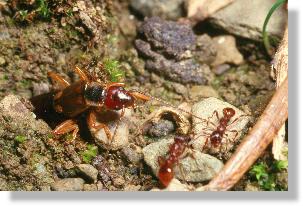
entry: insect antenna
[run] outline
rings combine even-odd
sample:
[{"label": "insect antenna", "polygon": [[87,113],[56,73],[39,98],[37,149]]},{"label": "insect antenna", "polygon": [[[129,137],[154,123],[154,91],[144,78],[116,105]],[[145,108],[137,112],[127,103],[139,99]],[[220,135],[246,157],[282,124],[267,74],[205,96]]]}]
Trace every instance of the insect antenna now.
[{"label": "insect antenna", "polygon": [[182,112],[190,115],[203,121],[204,122],[208,121],[207,120],[195,115],[190,112],[178,107],[163,100],[159,98],[152,96],[148,94],[146,94],[143,92],[136,90],[131,90],[131,92],[136,92],[140,94],[144,95],[150,98],[151,99],[161,103],[162,104],[166,106],[171,107],[178,110]]}]

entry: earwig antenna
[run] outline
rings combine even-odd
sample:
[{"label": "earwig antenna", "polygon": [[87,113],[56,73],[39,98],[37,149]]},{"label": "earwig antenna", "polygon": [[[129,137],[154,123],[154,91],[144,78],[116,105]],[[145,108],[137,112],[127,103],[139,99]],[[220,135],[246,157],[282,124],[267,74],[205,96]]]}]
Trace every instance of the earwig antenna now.
[{"label": "earwig antenna", "polygon": [[136,92],[138,93],[146,96],[149,97],[149,98],[161,103],[166,106],[168,106],[178,110],[182,112],[190,115],[203,121],[208,121],[204,119],[191,113],[192,112],[189,112],[183,109],[169,103],[159,98],[146,94],[140,91],[135,90],[131,90],[131,92]]}]

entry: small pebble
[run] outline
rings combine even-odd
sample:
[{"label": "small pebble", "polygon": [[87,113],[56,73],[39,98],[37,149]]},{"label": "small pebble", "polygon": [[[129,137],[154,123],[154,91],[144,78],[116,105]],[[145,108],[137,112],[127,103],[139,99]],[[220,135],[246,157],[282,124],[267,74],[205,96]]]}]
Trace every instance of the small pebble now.
[{"label": "small pebble", "polygon": [[218,36],[213,38],[214,43],[215,42],[217,49],[217,55],[215,61],[210,65],[215,66],[217,66],[226,63],[231,63],[237,65],[242,64],[244,61],[244,59],[242,55],[238,50],[236,46],[236,42],[235,37],[234,37],[230,35],[221,35],[223,36]]},{"label": "small pebble", "polygon": [[2,57],[0,55],[0,66],[4,65],[6,62],[6,60]]},{"label": "small pebble", "polygon": [[156,188],[151,190],[152,191],[190,191],[191,189],[189,185],[183,184],[178,180],[174,178],[173,178],[169,185],[165,188],[164,189],[160,189]]},{"label": "small pebble", "polygon": [[122,151],[123,153],[126,157],[128,161],[134,164],[137,164],[142,158],[143,160],[142,150],[139,146],[132,144],[128,145],[128,146],[123,148]]},{"label": "small pebble", "polygon": [[127,185],[124,189],[124,191],[139,191],[141,187],[140,185]]},{"label": "small pebble", "polygon": [[123,177],[121,176],[116,176],[118,177],[114,177],[113,180],[113,185],[117,187],[121,187],[120,186],[124,185],[125,181]]},{"label": "small pebble", "polygon": [[55,191],[79,191],[83,190],[84,182],[85,181],[81,178],[64,178],[66,179],[61,179],[55,182],[51,185],[51,189]]},{"label": "small pebble", "polygon": [[77,167],[82,175],[84,175],[85,178],[89,180],[88,181],[92,182],[96,182],[97,180],[98,170],[96,168],[89,164],[81,164],[77,165]]},{"label": "small pebble", "polygon": [[98,189],[96,184],[84,184],[83,189],[85,191],[97,191]]},{"label": "small pebble", "polygon": [[219,94],[218,93],[215,89],[210,86],[198,85],[194,85],[190,90],[190,95],[191,99],[196,100],[200,100],[202,98],[214,97],[219,98]]}]

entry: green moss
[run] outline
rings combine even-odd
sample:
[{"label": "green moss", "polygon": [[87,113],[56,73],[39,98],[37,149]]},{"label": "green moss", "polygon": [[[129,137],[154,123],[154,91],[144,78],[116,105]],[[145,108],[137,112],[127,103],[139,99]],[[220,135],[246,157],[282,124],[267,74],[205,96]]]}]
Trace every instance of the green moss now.
[{"label": "green moss", "polygon": [[27,140],[27,138],[26,137],[22,135],[19,135],[15,137],[15,141],[19,143],[20,144],[21,144]]},{"label": "green moss", "polygon": [[105,70],[107,71],[110,76],[111,81],[113,82],[117,82],[121,81],[124,77],[125,76],[125,72],[120,69],[120,63],[116,60],[110,59],[108,58],[103,61]]},{"label": "green moss", "polygon": [[49,18],[51,13],[46,0],[36,0],[37,7],[36,11],[38,14],[40,18],[47,19]]},{"label": "green moss", "polygon": [[96,157],[96,156],[98,152],[98,148],[96,146],[92,145],[87,145],[87,150],[86,150],[82,152],[81,153],[82,158],[85,163],[90,163],[93,158]]},{"label": "green moss", "polygon": [[278,178],[277,174],[283,170],[287,170],[288,166],[288,161],[275,161],[270,168],[266,163],[262,162],[254,165],[251,169],[249,173],[253,179],[257,180],[258,183],[261,188],[267,191],[279,191],[284,190],[285,187],[283,185],[279,185],[278,182]]},{"label": "green moss", "polygon": [[273,169],[276,171],[280,171],[284,169],[287,169],[288,167],[288,161],[286,160],[277,160],[279,161],[275,161],[273,165]]},{"label": "green moss", "polygon": [[28,10],[21,10],[18,12],[20,16],[20,20],[23,21],[25,21],[27,19],[28,15]]}]

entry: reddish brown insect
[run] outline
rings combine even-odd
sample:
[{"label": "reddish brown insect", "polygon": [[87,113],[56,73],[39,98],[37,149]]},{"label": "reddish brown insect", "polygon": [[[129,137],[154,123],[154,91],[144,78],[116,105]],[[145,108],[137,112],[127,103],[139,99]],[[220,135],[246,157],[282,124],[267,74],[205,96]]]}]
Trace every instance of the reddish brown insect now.
[{"label": "reddish brown insect", "polygon": [[[235,133],[235,139],[238,135],[238,131],[234,130],[229,130],[227,127],[231,125],[236,122],[239,118],[239,117],[234,120],[230,123],[229,123],[232,117],[234,117],[235,113],[235,111],[233,108],[227,107],[223,109],[223,117],[221,118],[220,119],[217,111],[214,111],[213,115],[208,119],[207,124],[207,125],[210,123],[216,127],[216,129],[209,134],[208,134],[204,145],[202,149],[202,152],[210,139],[210,141],[211,145],[216,148],[220,146],[222,142],[222,140],[226,134],[226,131],[233,132]],[[215,114],[217,118],[219,123],[218,126],[215,126],[215,124],[209,121],[211,120],[208,120],[214,116]]]},{"label": "reddish brown insect", "polygon": [[[80,79],[78,82],[71,84],[54,72],[49,72],[48,75],[52,81],[57,83],[59,87],[59,90],[55,91],[50,101],[56,113],[62,114],[69,119],[63,122],[52,131],[56,135],[63,135],[72,132],[73,138],[76,138],[79,128],[75,119],[79,115],[87,111],[88,113],[87,120],[89,127],[97,129],[104,129],[107,136],[110,140],[112,137],[109,128],[104,124],[96,125],[96,116],[98,112],[103,109],[116,110],[122,110],[121,116],[124,116],[124,108],[135,107],[136,105],[136,100],[148,101],[151,98],[135,91],[128,91],[124,89],[124,83],[115,83],[102,84],[97,76],[89,74],[83,70],[76,67],[75,72],[79,75]],[[33,98],[34,100],[39,98]]]},{"label": "reddish brown insect", "polygon": [[168,153],[168,157],[166,159],[162,156],[158,157],[158,161],[159,165],[160,168],[158,173],[158,177],[161,183],[164,187],[167,187],[173,178],[174,177],[174,173],[173,169],[176,164],[178,164],[179,161],[186,148],[188,147],[188,143],[190,142],[191,138],[188,136],[178,136],[174,138],[174,142],[170,145]]}]

